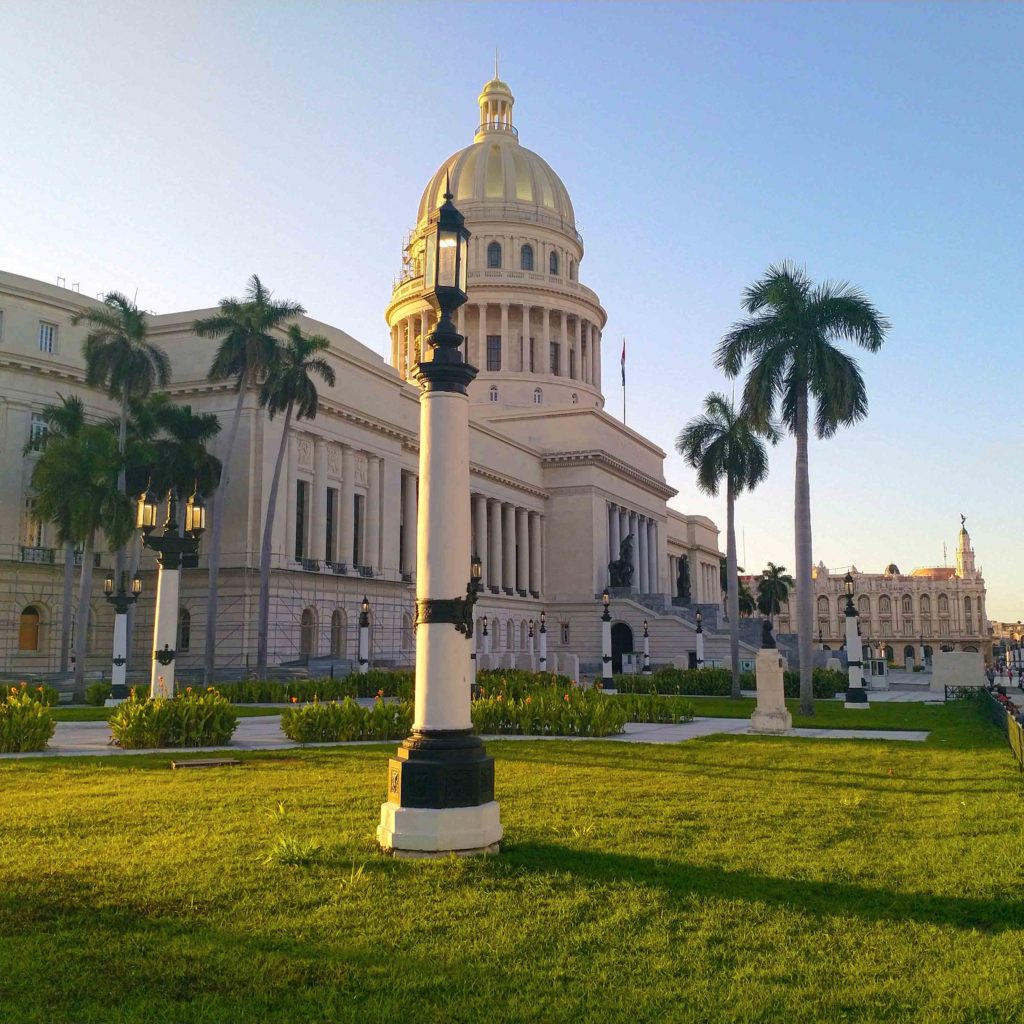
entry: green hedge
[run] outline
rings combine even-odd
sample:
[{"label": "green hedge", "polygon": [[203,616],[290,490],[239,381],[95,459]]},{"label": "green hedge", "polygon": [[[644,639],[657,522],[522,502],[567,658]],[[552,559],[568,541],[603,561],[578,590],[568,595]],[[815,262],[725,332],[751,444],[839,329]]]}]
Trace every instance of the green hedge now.
[{"label": "green hedge", "polygon": [[111,697],[112,689],[112,684],[107,682],[98,681],[89,685],[85,691],[85,698],[87,703],[94,706],[102,706],[107,698]]},{"label": "green hedge", "polygon": [[13,753],[43,751],[55,732],[56,723],[49,709],[49,705],[23,683],[20,687],[12,687],[0,705],[0,753]]},{"label": "green hedge", "polygon": [[238,716],[230,702],[213,688],[197,693],[190,687],[174,698],[140,699],[133,690],[130,697],[115,708],[109,720],[110,729],[115,740],[125,749],[144,749],[174,747],[220,746],[229,742],[237,726]]},{"label": "green hedge", "polygon": [[536,673],[518,669],[503,669],[481,670],[477,672],[477,685],[480,696],[496,696],[500,694],[506,699],[520,699],[537,692],[545,692],[552,687],[559,687],[564,691],[576,685],[570,677],[553,673]]},{"label": "green hedge", "polygon": [[404,739],[411,731],[413,715],[412,701],[388,702],[377,699],[371,708],[357,704],[350,696],[341,701],[323,703],[317,701],[284,709],[281,718],[281,729],[290,740],[301,743],[334,742],[344,741]]},{"label": "green hedge", "polygon": [[[728,668],[681,669],[664,667],[649,675],[616,675],[613,680],[615,688],[621,693],[642,693],[657,692],[663,694],[717,696],[727,696],[731,693],[732,674]],[[831,698],[846,690],[848,678],[846,673],[835,669],[815,668],[813,674],[814,697],[818,699]],[[785,697],[799,698],[799,671],[785,671],[784,676]],[[741,688],[751,691],[757,687],[754,672],[742,672],[740,676]]]},{"label": "green hedge", "polygon": [[625,707],[628,722],[641,723],[658,723],[679,724],[693,721],[696,713],[696,707],[692,702],[680,699],[674,696],[664,696],[652,693],[609,696],[605,698]]},{"label": "green hedge", "polygon": [[481,734],[541,735],[600,737],[621,733],[627,718],[627,706],[597,691],[552,686],[543,691],[537,691],[520,698],[498,695],[482,697],[473,702],[471,711],[474,731]]},{"label": "green hedge", "polygon": [[375,670],[363,674],[353,673],[345,677],[295,680],[288,681],[256,680],[222,684],[216,689],[233,703],[274,703],[305,702],[314,700],[331,701],[346,698],[383,696],[411,699],[413,694],[413,672],[409,670]]}]

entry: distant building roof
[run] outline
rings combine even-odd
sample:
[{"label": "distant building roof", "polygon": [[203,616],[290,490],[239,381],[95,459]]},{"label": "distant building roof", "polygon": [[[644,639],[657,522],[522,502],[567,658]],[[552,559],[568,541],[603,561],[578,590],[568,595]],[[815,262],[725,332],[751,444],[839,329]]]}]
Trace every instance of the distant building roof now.
[{"label": "distant building roof", "polygon": [[910,576],[944,580],[952,579],[955,575],[955,569],[946,567],[925,567],[914,569]]}]

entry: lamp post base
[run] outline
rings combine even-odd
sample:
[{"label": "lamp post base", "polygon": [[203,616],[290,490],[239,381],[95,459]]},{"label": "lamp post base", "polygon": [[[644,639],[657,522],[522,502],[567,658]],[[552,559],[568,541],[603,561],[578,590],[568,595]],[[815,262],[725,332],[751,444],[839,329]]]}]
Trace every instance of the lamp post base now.
[{"label": "lamp post base", "polygon": [[383,851],[404,858],[444,857],[454,853],[460,856],[498,852],[499,844],[503,834],[498,803],[493,801],[475,806],[451,808],[408,808],[387,801],[381,805],[381,822],[377,829],[377,839]]},{"label": "lamp post base", "polygon": [[862,709],[868,709],[870,706],[868,695],[866,688],[860,687],[855,688],[849,688],[846,692],[844,706],[845,708]]}]

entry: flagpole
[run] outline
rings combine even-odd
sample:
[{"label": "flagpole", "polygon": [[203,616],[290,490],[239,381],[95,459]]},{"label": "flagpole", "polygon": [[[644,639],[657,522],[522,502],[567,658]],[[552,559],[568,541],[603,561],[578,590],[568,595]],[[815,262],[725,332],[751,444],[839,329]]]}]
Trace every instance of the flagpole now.
[{"label": "flagpole", "polygon": [[624,335],[621,362],[621,372],[623,411],[622,419],[625,426],[626,424],[626,339]]}]

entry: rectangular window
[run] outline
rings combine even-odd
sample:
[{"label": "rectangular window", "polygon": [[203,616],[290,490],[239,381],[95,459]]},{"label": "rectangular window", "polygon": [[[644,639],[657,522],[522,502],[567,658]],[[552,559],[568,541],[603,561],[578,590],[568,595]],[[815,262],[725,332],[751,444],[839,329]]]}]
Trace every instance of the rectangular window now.
[{"label": "rectangular window", "polygon": [[29,441],[29,446],[32,451],[40,451],[42,447],[48,432],[48,427],[44,416],[39,413],[31,413]]},{"label": "rectangular window", "polygon": [[3,338],[4,316],[3,310],[0,310],[0,340],[4,339]]},{"label": "rectangular window", "polygon": [[552,376],[560,376],[560,343],[556,342],[550,342],[550,372]]},{"label": "rectangular window", "polygon": [[296,561],[300,561],[305,555],[305,543],[306,507],[308,487],[307,481],[299,480],[296,484],[296,524],[294,556]]},{"label": "rectangular window", "polygon": [[529,371],[532,373],[536,372],[535,365],[535,349],[534,338],[530,337],[529,340]]},{"label": "rectangular window", "polygon": [[39,334],[38,338],[39,350],[44,353],[51,354],[55,352],[56,348],[57,325],[50,323],[41,321],[39,325]]},{"label": "rectangular window", "polygon": [[501,337],[496,335],[487,335],[487,363],[486,367],[488,371],[500,371],[501,367]]},{"label": "rectangular window", "polygon": [[357,564],[363,564],[362,546],[363,526],[363,517],[364,497],[361,495],[354,495],[353,526],[353,545],[354,559]]},{"label": "rectangular window", "polygon": [[35,515],[35,498],[28,498],[25,503],[24,510],[24,521],[23,542],[26,547],[33,548],[42,548],[42,538],[43,524]]},{"label": "rectangular window", "polygon": [[569,361],[569,376],[574,379],[576,378],[575,349],[570,349],[568,353]]},{"label": "rectangular window", "polygon": [[561,640],[562,645],[568,645],[570,641],[570,625],[567,621],[560,624]]},{"label": "rectangular window", "polygon": [[325,549],[327,562],[335,562],[335,548],[334,544],[335,524],[335,513],[338,493],[336,489],[332,488],[327,488],[326,529],[326,542]]}]

